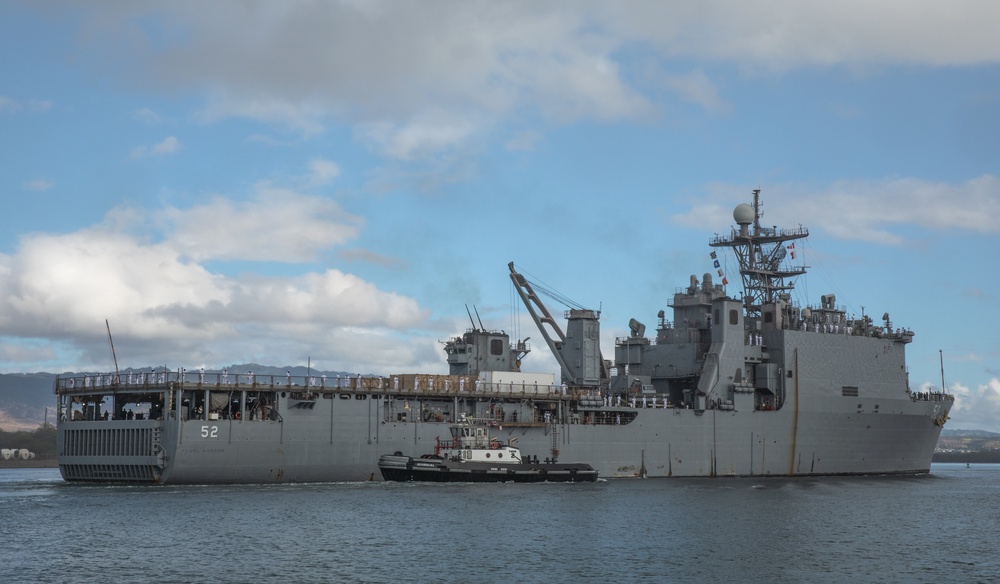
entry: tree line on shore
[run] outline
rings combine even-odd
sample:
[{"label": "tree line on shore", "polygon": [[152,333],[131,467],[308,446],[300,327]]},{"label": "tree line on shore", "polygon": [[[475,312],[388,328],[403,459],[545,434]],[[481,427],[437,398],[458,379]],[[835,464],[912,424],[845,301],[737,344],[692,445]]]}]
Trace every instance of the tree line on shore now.
[{"label": "tree line on shore", "polygon": [[35,453],[36,459],[54,459],[56,455],[56,430],[54,424],[43,424],[33,431],[19,431],[9,432],[0,430],[0,448],[21,449],[23,448]]}]

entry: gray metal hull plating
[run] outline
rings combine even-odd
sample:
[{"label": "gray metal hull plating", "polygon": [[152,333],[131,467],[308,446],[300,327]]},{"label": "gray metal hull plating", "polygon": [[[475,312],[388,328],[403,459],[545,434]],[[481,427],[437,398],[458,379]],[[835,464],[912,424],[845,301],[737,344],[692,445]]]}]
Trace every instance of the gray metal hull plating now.
[{"label": "gray metal hull plating", "polygon": [[[516,438],[522,452],[545,458],[550,454],[555,429],[560,459],[589,462],[604,477],[670,477],[911,473],[927,472],[940,430],[935,421],[942,413],[942,403],[907,400],[852,399],[850,405],[837,398],[812,398],[795,409],[770,412],[640,408],[628,425],[563,424],[538,427],[502,426],[495,431],[499,438]],[[163,421],[77,422],[84,428],[99,431],[111,425],[126,427],[138,425],[162,425],[163,451],[160,457],[62,456],[59,465],[90,464],[123,464],[158,465],[155,483],[253,483],[381,480],[376,463],[380,455],[397,451],[414,457],[432,451],[437,438],[448,438],[448,422],[382,422],[380,400],[320,400],[314,410],[287,413],[282,421]],[[628,408],[597,408],[614,416]],[[108,481],[123,477],[108,475]]]}]

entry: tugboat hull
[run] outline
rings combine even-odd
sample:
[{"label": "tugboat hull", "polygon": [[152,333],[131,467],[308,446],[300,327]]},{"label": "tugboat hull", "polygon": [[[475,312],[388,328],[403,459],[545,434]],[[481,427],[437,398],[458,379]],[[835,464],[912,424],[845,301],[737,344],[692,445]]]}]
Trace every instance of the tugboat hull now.
[{"label": "tugboat hull", "polygon": [[384,455],[380,457],[378,465],[383,478],[387,481],[407,482],[411,481],[426,482],[519,482],[527,483],[542,482],[595,482],[599,474],[590,464],[568,463],[552,463],[500,464],[485,462],[455,462],[437,458],[416,458],[399,455]]}]

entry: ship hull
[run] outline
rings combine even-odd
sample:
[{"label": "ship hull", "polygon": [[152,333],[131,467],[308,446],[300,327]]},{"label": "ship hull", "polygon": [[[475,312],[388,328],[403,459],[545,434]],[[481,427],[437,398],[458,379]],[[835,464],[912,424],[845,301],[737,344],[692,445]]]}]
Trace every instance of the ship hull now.
[{"label": "ship hull", "polygon": [[[434,404],[476,415],[507,407],[506,421],[497,420],[493,433],[501,440],[513,439],[527,456],[577,461],[591,465],[603,477],[803,476],[865,474],[908,474],[929,472],[932,454],[951,401],[924,401],[904,395],[895,399],[878,398],[802,397],[778,411],[750,411],[629,406],[581,407],[571,399],[551,403],[553,410],[565,409],[560,423],[512,422],[511,413],[525,407],[523,400],[466,396],[458,398],[400,396],[334,392],[329,399],[316,399],[311,408],[297,408],[287,397],[277,404],[283,416],[275,420],[182,420],[171,414],[159,420],[68,421],[59,424],[60,469],[67,480],[175,483],[264,483],[380,480],[379,457],[388,451],[414,457],[433,450],[436,440],[449,437],[449,421],[400,421],[399,413]],[[519,419],[530,419],[526,410]]]}]

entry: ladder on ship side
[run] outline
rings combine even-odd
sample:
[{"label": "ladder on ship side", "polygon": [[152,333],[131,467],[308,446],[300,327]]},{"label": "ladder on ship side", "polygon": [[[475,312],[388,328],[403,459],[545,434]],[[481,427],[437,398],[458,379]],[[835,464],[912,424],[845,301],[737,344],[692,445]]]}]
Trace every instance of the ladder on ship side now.
[{"label": "ladder on ship side", "polygon": [[550,433],[552,442],[551,449],[551,457],[553,463],[557,462],[558,457],[559,453],[558,444],[558,424],[554,421],[550,421]]}]

